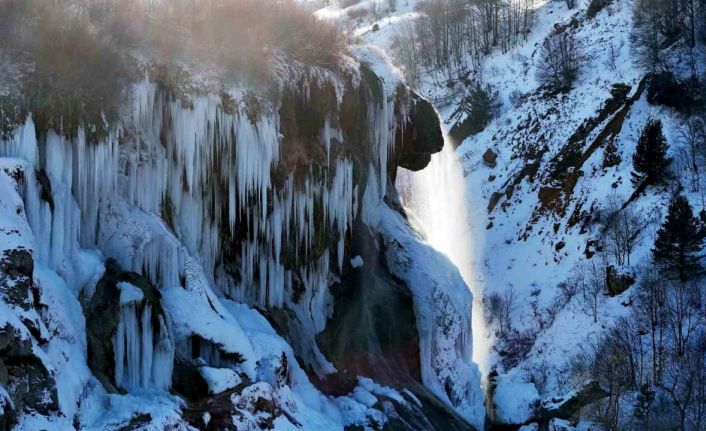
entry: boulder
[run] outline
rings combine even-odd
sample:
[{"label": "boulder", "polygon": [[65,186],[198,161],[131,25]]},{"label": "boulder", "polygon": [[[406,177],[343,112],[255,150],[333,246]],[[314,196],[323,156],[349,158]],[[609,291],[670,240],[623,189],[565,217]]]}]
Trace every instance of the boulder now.
[{"label": "boulder", "polygon": [[444,141],[437,114],[430,102],[411,91],[408,121],[403,128],[398,129],[396,139],[396,153],[398,166],[414,171],[420,170],[426,167],[431,159],[431,155],[442,150]]},{"label": "boulder", "polygon": [[482,157],[484,163],[489,166],[491,167],[495,167],[496,166],[497,154],[491,149],[487,149],[484,153]]}]

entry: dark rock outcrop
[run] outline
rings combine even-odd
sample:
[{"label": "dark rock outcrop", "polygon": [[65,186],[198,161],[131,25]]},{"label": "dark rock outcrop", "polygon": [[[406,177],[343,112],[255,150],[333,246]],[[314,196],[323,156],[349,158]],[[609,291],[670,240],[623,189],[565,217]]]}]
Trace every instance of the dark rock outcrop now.
[{"label": "dark rock outcrop", "polygon": [[567,396],[562,398],[555,398],[544,401],[538,410],[536,416],[531,422],[538,422],[541,424],[548,424],[550,420],[556,418],[568,420],[577,420],[581,409],[590,404],[608,396],[607,391],[602,388],[599,383],[595,381],[590,381],[578,390]]},{"label": "dark rock outcrop", "polygon": [[398,129],[396,140],[397,165],[409,170],[417,171],[426,167],[431,159],[431,155],[442,150],[444,142],[438,117],[431,103],[412,92],[411,98],[409,118],[402,129]]},{"label": "dark rock outcrop", "polygon": [[191,402],[196,402],[208,398],[209,392],[209,388],[207,383],[198,369],[200,365],[197,361],[189,360],[183,358],[178,355],[175,357],[172,384],[173,390],[184,397]]},{"label": "dark rock outcrop", "polygon": [[496,166],[497,154],[491,149],[487,149],[484,153],[482,157],[484,163],[489,166],[491,167],[495,167]]},{"label": "dark rock outcrop", "polygon": [[18,412],[31,411],[46,415],[59,410],[56,386],[53,376],[42,361],[35,353],[35,346],[45,342],[41,337],[38,320],[26,316],[37,316],[36,311],[39,305],[39,294],[33,281],[34,264],[31,252],[23,248],[6,250],[0,261],[0,300],[10,307],[22,310],[22,324],[18,328],[9,322],[0,327],[0,386],[6,388],[14,409],[7,405],[2,409],[7,400],[0,400],[0,430],[12,429]]}]

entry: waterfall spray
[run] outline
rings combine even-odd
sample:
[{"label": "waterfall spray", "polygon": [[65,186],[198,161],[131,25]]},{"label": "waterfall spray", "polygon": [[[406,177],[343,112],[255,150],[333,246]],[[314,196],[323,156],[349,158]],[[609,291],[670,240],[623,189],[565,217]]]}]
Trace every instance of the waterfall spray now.
[{"label": "waterfall spray", "polygon": [[485,335],[486,327],[481,300],[482,294],[474,257],[474,239],[472,233],[472,221],[469,214],[467,190],[463,169],[456,155],[452,143],[445,135],[443,148],[441,152],[433,155],[429,164],[423,171],[413,172],[401,169],[398,175],[397,185],[403,204],[407,208],[413,226],[424,235],[427,242],[434,248],[447,256],[458,269],[465,282],[472,291],[474,297],[472,314],[473,344],[473,359],[478,365],[483,375],[487,375],[487,355],[489,346]]}]

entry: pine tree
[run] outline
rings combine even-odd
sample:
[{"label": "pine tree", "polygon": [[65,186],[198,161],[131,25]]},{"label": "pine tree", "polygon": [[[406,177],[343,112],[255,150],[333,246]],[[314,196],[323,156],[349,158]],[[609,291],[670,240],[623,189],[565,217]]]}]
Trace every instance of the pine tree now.
[{"label": "pine tree", "polygon": [[702,242],[706,236],[706,229],[702,220],[694,215],[688,200],[683,195],[678,195],[671,200],[666,220],[659,229],[653,250],[653,255],[655,262],[661,265],[664,271],[680,280],[685,281],[702,270],[700,262],[702,246]]},{"label": "pine tree", "polygon": [[637,420],[641,422],[645,429],[649,428],[649,417],[655,397],[655,391],[651,389],[648,384],[643,384],[638,392],[634,407],[633,414]]},{"label": "pine tree", "polygon": [[666,156],[668,145],[666,140],[662,132],[662,124],[660,120],[649,119],[643,130],[637,144],[636,150],[633,156],[633,183],[636,185],[653,185],[661,183],[665,176],[665,172],[671,161]]}]

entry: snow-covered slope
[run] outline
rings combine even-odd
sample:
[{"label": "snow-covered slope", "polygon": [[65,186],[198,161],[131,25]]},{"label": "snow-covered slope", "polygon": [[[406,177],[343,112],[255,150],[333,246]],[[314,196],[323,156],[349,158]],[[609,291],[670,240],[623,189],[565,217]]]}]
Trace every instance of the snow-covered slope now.
[{"label": "snow-covered slope", "polygon": [[[661,119],[673,162],[674,183],[690,184],[691,178],[681,161],[685,150],[681,131],[684,119],[672,109],[647,103],[647,70],[639,64],[631,35],[633,27],[633,4],[622,1],[609,2],[594,18],[587,15],[588,1],[570,10],[564,2],[535,1],[532,28],[523,41],[505,53],[496,50],[481,59],[478,69],[456,71],[457,76],[427,71],[422,74],[418,90],[433,101],[448,130],[461,120],[456,111],[471,89],[465,79],[469,73],[498,92],[499,113],[482,132],[467,137],[455,151],[465,173],[471,251],[460,267],[471,274],[473,289],[489,309],[491,297],[504,302],[510,325],[501,336],[501,323],[488,314],[489,323],[478,322],[474,328],[474,344],[486,348],[474,355],[489,380],[486,387],[493,402],[488,408],[493,422],[522,424],[536,416],[542,400],[569,395],[586,383],[570,379],[570,363],[587,345],[601,339],[617,320],[630,313],[636,287],[616,295],[598,294],[596,319],[581,294],[565,299],[562,283],[576,283],[577,268],[587,265],[602,234],[599,214],[624,204],[647,220],[628,262],[617,269],[640,280],[642,266],[651,264],[655,233],[673,190],[666,186],[654,188],[632,198],[636,187],[631,183],[632,157],[640,134],[649,118]],[[354,33],[392,53],[394,37],[405,29],[403,23],[417,20],[419,1],[398,1],[395,11],[378,2],[380,15],[356,12],[371,7],[376,2],[361,2],[344,9],[338,3],[318,10],[319,16],[339,20],[354,28]],[[546,37],[561,30],[572,33],[580,45],[581,68],[571,90],[557,95],[544,91],[538,79],[541,46]],[[666,50],[672,70],[685,70],[688,55],[679,44]],[[429,210],[452,223],[451,207],[441,199]],[[702,208],[702,198],[691,187],[684,190],[695,208]],[[694,59],[695,70],[704,73],[703,55]]]}]

